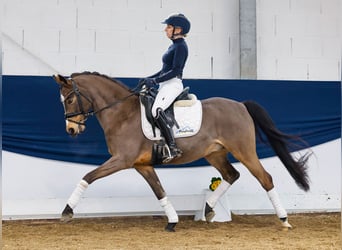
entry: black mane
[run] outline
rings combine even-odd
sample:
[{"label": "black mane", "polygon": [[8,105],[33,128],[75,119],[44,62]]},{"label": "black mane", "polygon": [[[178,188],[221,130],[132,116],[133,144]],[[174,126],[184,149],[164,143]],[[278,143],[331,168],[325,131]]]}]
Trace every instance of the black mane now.
[{"label": "black mane", "polygon": [[120,81],[116,79],[110,77],[104,74],[100,74],[99,72],[95,72],[86,71],[79,73],[80,72],[76,72],[71,74],[71,78],[72,78],[83,75],[93,75],[105,78],[113,82],[113,83],[121,85],[121,86],[130,91],[131,91],[130,88]]}]

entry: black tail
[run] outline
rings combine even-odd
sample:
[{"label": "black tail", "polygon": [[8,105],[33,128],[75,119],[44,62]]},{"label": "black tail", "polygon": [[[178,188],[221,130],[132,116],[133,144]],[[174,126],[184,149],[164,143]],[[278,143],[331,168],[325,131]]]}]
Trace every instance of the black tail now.
[{"label": "black tail", "polygon": [[310,155],[311,154],[306,154],[296,161],[291,155],[288,148],[290,141],[288,140],[301,139],[295,136],[285,134],[278,130],[275,125],[273,121],[265,109],[260,105],[255,102],[251,101],[243,102],[252,118],[254,122],[255,126],[256,134],[262,139],[259,132],[259,129],[265,134],[271,146],[276,154],[280,159],[287,169],[290,174],[293,178],[299,187],[306,191],[310,190],[309,189],[309,179],[308,177],[306,163]]}]

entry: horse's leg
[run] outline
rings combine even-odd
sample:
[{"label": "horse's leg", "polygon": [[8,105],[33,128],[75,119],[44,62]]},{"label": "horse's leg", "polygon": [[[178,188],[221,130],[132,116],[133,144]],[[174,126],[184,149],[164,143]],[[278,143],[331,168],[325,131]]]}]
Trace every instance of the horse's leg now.
[{"label": "horse's leg", "polygon": [[272,176],[265,170],[257,156],[255,150],[246,150],[242,158],[238,153],[233,156],[246,166],[251,173],[255,176],[266,192],[275,210],[277,215],[281,221],[283,227],[287,228],[291,228],[293,227],[289,224],[286,210],[283,207],[273,183]]},{"label": "horse's leg", "polygon": [[136,169],[144,178],[148,183],[152,189],[154,193],[158,199],[166,214],[168,218],[168,223],[166,227],[165,228],[166,231],[173,232],[175,231],[174,228],[178,222],[178,216],[176,211],[169,200],[168,199],[165,192],[155,171],[153,167],[151,166],[145,166],[141,167],[136,167]]},{"label": "horse's leg", "polygon": [[112,157],[99,167],[92,171],[86,174],[83,178],[78,184],[69,198],[67,204],[62,213],[61,221],[66,222],[70,221],[73,216],[73,209],[75,208],[84,192],[91,183],[98,179],[109,175],[126,168],[124,161],[119,161],[116,157]]},{"label": "horse's leg", "polygon": [[224,149],[213,153],[206,157],[205,157],[207,161],[219,171],[223,179],[220,184],[208,198],[206,201],[205,211],[205,215],[206,221],[210,222],[215,215],[214,208],[217,202],[227,191],[232,184],[238,179],[240,175],[238,171],[231,164],[226,157],[227,153]]}]

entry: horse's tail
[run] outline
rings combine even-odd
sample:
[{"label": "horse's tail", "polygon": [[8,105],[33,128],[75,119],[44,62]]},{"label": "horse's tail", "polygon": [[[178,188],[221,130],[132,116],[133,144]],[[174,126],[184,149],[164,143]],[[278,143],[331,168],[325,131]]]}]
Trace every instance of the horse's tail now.
[{"label": "horse's tail", "polygon": [[251,101],[242,102],[246,107],[254,122],[255,126],[256,133],[263,142],[259,129],[265,134],[271,146],[297,184],[301,188],[306,191],[310,190],[309,189],[309,180],[307,172],[307,168],[306,163],[310,155],[311,154],[306,154],[300,157],[300,159],[296,160],[292,157],[287,146],[291,145],[289,140],[300,139],[299,137],[294,136],[285,134],[278,130],[270,116],[264,108],[260,105],[255,102]]}]

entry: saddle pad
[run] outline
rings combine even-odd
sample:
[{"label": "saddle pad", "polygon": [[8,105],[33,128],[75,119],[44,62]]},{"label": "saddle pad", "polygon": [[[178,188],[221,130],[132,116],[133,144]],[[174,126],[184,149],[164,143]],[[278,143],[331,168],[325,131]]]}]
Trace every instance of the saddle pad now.
[{"label": "saddle pad", "polygon": [[[175,125],[173,128],[175,138],[186,137],[192,136],[198,133],[200,129],[202,121],[202,105],[200,101],[196,100],[192,106],[179,106],[175,105],[174,110],[175,118],[179,126],[179,130]],[[161,140],[160,130],[157,128],[155,129],[156,137],[154,137],[152,127],[148,121],[145,115],[145,109],[144,105],[140,104],[141,108],[141,114],[142,130],[146,138],[150,140]]]}]

